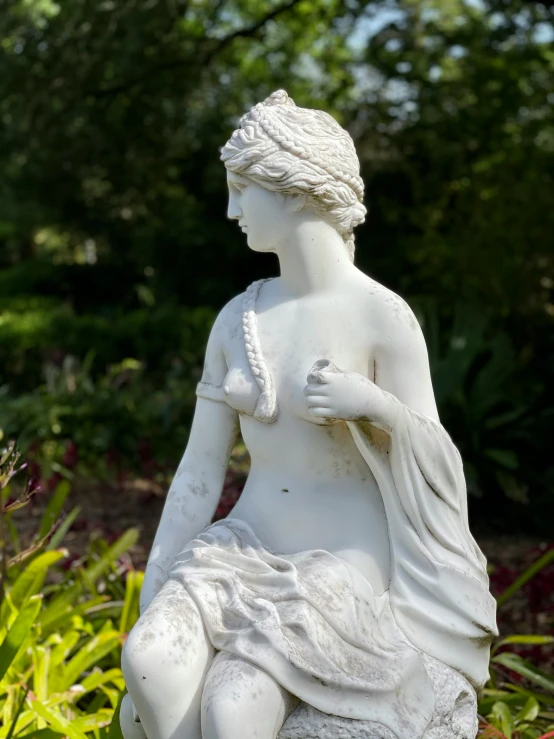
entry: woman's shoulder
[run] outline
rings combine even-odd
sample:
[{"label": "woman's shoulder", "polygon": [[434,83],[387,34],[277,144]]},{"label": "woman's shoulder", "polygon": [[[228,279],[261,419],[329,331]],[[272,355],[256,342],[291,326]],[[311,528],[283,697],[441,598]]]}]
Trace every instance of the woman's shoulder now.
[{"label": "woman's shoulder", "polygon": [[240,330],[242,330],[242,317],[245,292],[237,295],[227,302],[219,312],[214,323],[212,331],[224,344]]},{"label": "woman's shoulder", "polygon": [[389,340],[396,340],[403,341],[407,335],[420,335],[421,329],[418,321],[413,311],[407,302],[400,295],[360,271],[358,281],[358,295],[372,323],[376,323]]}]

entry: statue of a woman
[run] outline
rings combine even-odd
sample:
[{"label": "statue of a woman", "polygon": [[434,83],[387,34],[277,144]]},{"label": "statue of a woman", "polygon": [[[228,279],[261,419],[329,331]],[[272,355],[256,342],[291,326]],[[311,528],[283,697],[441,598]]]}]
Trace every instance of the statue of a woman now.
[{"label": "statue of a woman", "polygon": [[[141,616],[123,648],[123,669],[130,696],[123,701],[121,724],[126,739],[273,739],[277,737],[363,737],[379,739],[474,739],[476,731],[475,691],[487,679],[489,648],[495,629],[495,605],[488,588],[485,560],[468,529],[466,492],[460,456],[437,416],[424,339],[413,313],[402,299],[359,271],[353,264],[353,229],[364,220],[363,189],[357,156],[350,136],[326,112],[299,108],[280,90],[246,114],[221,153],[228,172],[229,217],[237,220],[252,250],[277,253],[281,277],[255,283],[223,308],[211,332],[187,450],[173,480],[148,563],[141,598]],[[228,518],[210,526],[239,426],[251,457],[251,469],[243,494]]]}]

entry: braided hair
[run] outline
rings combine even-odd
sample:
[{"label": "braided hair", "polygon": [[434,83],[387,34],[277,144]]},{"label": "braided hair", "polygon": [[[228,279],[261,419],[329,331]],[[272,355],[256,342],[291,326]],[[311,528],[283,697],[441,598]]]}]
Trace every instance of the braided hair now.
[{"label": "braided hair", "polygon": [[243,306],[242,325],[246,352],[249,364],[254,377],[261,391],[253,417],[266,423],[271,423],[276,420],[278,412],[276,394],[270,373],[265,362],[259,338],[257,326],[256,303],[261,287],[268,280],[262,279],[251,284],[246,291],[243,298]]},{"label": "braided hair", "polygon": [[293,195],[301,194],[306,196],[314,211],[331,222],[344,239],[351,259],[355,258],[353,229],[364,221],[366,212],[363,202],[364,184],[359,172],[359,163],[353,142],[349,134],[325,111],[299,108],[284,90],[278,90],[261,103],[254,106],[240,121],[240,128],[236,130],[222,150],[221,157],[227,168],[235,173],[249,178],[267,189]]}]

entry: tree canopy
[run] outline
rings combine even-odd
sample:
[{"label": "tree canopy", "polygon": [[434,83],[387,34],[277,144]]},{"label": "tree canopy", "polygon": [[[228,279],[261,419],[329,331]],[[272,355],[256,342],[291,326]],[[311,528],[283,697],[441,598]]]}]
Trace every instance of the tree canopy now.
[{"label": "tree canopy", "polygon": [[[352,132],[359,152],[369,214],[356,236],[358,266],[411,300],[425,328],[441,410],[463,451],[474,491],[501,489],[520,501],[546,492],[554,481],[553,467],[545,465],[544,435],[554,408],[549,378],[553,372],[554,268],[552,191],[554,174],[554,12],[553,3],[507,0],[158,0],[5,0],[0,1],[0,304],[1,385],[20,391],[38,382],[53,347],[83,357],[86,332],[95,337],[96,369],[130,356],[146,362],[149,371],[166,371],[175,355],[187,354],[192,364],[201,360],[203,307],[215,309],[254,278],[274,273],[276,262],[248,252],[237,228],[226,220],[226,184],[219,152],[244,111],[277,89],[284,87],[299,105],[326,109]],[[188,327],[186,336],[174,325],[177,314]],[[55,302],[23,305],[30,296]],[[145,346],[163,346],[168,350],[149,353]]]}]

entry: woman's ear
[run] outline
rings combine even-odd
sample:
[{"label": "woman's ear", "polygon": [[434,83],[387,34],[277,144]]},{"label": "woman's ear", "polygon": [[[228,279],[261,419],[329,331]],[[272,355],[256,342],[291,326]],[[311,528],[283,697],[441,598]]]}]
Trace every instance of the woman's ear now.
[{"label": "woman's ear", "polygon": [[292,211],[297,212],[301,210],[305,207],[306,203],[306,195],[295,195],[293,196],[289,196],[289,203]]}]

